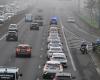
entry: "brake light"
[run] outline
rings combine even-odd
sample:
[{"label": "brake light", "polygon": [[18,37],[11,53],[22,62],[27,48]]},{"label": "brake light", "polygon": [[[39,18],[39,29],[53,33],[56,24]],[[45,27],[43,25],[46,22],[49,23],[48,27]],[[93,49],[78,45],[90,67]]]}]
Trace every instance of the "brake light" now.
[{"label": "brake light", "polygon": [[28,50],[27,48],[27,52],[30,52],[31,51],[30,47]]},{"label": "brake light", "polygon": [[19,52],[21,50],[18,48],[16,48],[16,52]]}]

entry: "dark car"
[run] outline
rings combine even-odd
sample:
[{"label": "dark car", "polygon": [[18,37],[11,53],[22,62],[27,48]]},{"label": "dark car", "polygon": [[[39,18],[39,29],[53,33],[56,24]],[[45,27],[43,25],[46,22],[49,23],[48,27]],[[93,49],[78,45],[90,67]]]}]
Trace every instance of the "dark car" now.
[{"label": "dark car", "polygon": [[16,57],[21,57],[25,56],[26,57],[31,57],[32,49],[32,47],[28,44],[19,44],[16,48]]},{"label": "dark car", "polygon": [[35,20],[43,20],[43,17],[41,15],[37,15],[36,17],[35,15]]},{"label": "dark car", "polygon": [[6,41],[18,41],[18,33],[15,31],[9,31],[6,37]]},{"label": "dark car", "polygon": [[43,17],[41,16],[35,16],[35,22],[38,23],[39,26],[43,26]]},{"label": "dark car", "polygon": [[38,23],[31,23],[30,26],[30,30],[39,30],[39,26]]},{"label": "dark car", "polygon": [[50,25],[57,25],[57,19],[51,19],[50,21]]}]

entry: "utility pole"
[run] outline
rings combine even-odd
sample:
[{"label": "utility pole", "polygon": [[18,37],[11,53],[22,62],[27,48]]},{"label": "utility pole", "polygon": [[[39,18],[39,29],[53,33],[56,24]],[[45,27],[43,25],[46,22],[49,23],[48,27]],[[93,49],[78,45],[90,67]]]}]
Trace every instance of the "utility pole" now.
[{"label": "utility pole", "polygon": [[99,14],[99,21],[98,19],[99,25],[99,29],[100,27],[100,0],[98,0],[98,8],[99,12],[98,10]]}]

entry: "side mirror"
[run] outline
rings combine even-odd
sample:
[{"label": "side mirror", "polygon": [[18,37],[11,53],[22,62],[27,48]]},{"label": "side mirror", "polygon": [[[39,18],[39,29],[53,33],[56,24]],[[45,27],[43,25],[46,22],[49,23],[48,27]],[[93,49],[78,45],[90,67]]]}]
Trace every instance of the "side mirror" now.
[{"label": "side mirror", "polygon": [[19,74],[20,78],[22,75],[23,74]]}]

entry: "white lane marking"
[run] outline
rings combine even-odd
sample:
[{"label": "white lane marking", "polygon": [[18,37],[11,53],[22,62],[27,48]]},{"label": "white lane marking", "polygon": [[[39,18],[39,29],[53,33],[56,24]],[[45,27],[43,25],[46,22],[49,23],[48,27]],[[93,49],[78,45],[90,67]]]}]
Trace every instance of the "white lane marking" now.
[{"label": "white lane marking", "polygon": [[0,39],[1,40],[5,38],[8,33],[7,33],[3,35]]},{"label": "white lane marking", "polygon": [[68,43],[65,36],[64,29],[64,25],[63,27],[61,20],[60,22],[61,26],[64,39],[66,44],[66,49],[67,47],[68,52],[72,65],[74,71],[77,71],[76,67],[73,60],[69,47],[68,48]]}]

